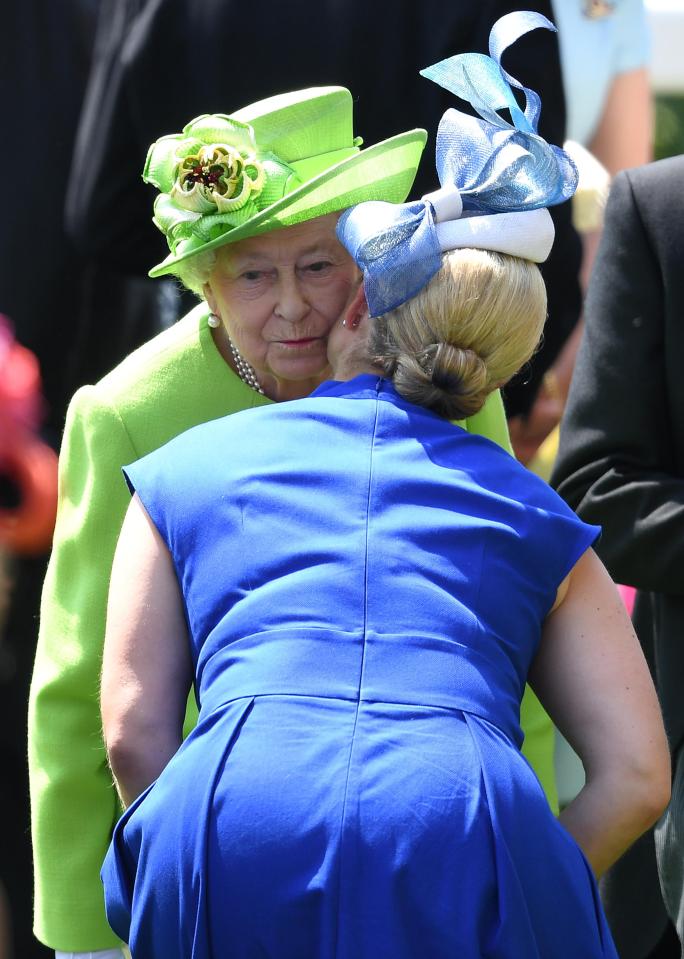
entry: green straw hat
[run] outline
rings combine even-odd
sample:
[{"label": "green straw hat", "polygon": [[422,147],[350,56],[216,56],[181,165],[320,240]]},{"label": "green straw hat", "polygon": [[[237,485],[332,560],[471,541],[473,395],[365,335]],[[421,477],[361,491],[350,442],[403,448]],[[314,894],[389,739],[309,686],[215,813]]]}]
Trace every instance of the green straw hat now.
[{"label": "green straw hat", "polygon": [[237,111],[232,115],[204,115],[190,122],[180,134],[164,136],[150,146],[142,178],[161,191],[154,204],[154,223],[165,234],[171,253],[149,273],[153,277],[175,272],[176,265],[192,256],[246,238],[339,211],[365,200],[405,201],[413,182],[428,134],[417,128],[361,150],[362,139],[353,137],[351,93],[342,87],[319,87],[271,97]]}]

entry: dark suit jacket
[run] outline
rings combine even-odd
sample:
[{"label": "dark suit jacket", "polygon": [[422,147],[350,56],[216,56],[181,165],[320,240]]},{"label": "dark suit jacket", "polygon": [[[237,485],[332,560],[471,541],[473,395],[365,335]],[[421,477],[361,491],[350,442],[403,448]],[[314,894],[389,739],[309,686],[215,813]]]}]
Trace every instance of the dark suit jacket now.
[{"label": "dark suit jacket", "polygon": [[[141,277],[167,254],[165,240],[150,221],[155,191],[142,183],[141,173],[149,144],[162,134],[174,132],[200,113],[230,112],[246,104],[287,89],[328,84],[348,86],[355,98],[354,126],[367,145],[415,126],[427,128],[430,137],[413,195],[418,196],[437,187],[434,163],[434,138],[439,120],[446,107],[466,105],[419,75],[419,69],[461,51],[487,51],[489,31],[497,18],[520,7],[516,0],[424,0],[420,3],[405,0],[296,0],[248,5],[230,0],[149,0],[122,33],[121,0],[104,0],[94,67],[79,130],[67,203],[68,220],[73,237],[86,253]],[[569,203],[553,211],[559,241],[545,270],[550,288],[550,322],[542,352],[535,360],[535,371],[522,377],[530,385],[510,389],[513,413],[530,404],[539,379],[573,327],[579,313],[579,244],[571,227]],[[506,68],[543,97],[540,131],[552,144],[564,142],[565,108],[556,35],[538,29],[517,42],[503,57]],[[525,5],[552,18],[551,0],[532,0]],[[129,8],[142,0],[124,0]]]},{"label": "dark suit jacket", "polygon": [[603,238],[594,268],[585,309],[586,329],[577,362],[561,434],[559,455],[551,482],[585,520],[603,525],[603,536],[596,548],[616,581],[638,587],[635,625],[653,668],[672,748],[678,748],[684,734],[684,155],[621,173],[616,177],[607,206]]}]

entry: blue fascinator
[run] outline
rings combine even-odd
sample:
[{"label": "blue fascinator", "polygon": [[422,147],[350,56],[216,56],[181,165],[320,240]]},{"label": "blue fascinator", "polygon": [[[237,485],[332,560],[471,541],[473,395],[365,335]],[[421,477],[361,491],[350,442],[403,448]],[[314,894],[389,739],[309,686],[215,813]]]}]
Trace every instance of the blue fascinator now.
[{"label": "blue fascinator", "polygon": [[[502,252],[542,263],[549,255],[555,232],[547,207],[568,200],[576,190],[578,173],[570,157],[561,148],[548,144],[537,132],[541,103],[538,95],[518,82],[500,64],[502,53],[520,37],[535,28],[556,29],[545,16],[532,12],[514,12],[499,19],[492,28],[489,40],[490,56],[473,53],[457,55],[427,68],[420,73],[471,104],[480,117],[473,117],[452,108],[443,115],[437,132],[436,163],[440,189],[416,202],[398,205],[379,201],[364,202],[344,212],[338,221],[337,236],[363,271],[366,296],[371,316],[379,316],[393,309],[419,292],[440,269],[442,252],[468,246]],[[512,87],[524,93],[524,110],[518,105]],[[511,123],[498,114],[503,108],[509,111]]]}]

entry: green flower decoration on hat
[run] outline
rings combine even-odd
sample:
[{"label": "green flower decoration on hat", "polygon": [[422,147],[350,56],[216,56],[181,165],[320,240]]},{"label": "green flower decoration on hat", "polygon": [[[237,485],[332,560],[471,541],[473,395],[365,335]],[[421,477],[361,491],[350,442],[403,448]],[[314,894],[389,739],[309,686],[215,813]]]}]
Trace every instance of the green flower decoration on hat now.
[{"label": "green flower decoration on hat", "polygon": [[228,212],[240,209],[249,199],[251,194],[260,192],[265,180],[265,169],[255,155],[244,156],[234,147],[218,144],[200,147],[199,153],[188,156],[181,162],[176,182],[172,188],[171,195],[179,206],[201,213]]},{"label": "green flower decoration on hat", "polygon": [[203,115],[187,125],[181,133],[162,137],[150,146],[142,178],[161,190],[154,204],[154,222],[165,235],[172,253],[186,255],[244,223],[299,182],[294,169],[273,154],[258,151],[252,126],[223,115]]}]

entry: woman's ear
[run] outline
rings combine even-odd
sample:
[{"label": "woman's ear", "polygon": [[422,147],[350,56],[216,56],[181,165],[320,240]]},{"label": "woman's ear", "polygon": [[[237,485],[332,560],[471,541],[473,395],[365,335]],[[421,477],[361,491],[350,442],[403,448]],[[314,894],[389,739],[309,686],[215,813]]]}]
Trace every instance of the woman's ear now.
[{"label": "woman's ear", "polygon": [[211,286],[209,282],[205,282],[203,285],[202,290],[204,297],[212,313],[218,315],[217,304]]},{"label": "woman's ear", "polygon": [[[335,379],[348,379],[358,371],[358,356],[356,351],[364,352],[364,340],[367,333],[367,324],[363,322],[369,316],[363,286],[361,282],[343,310],[340,320],[334,324],[329,334],[327,346],[328,357]],[[355,372],[350,374],[350,357],[356,358],[351,362]]]},{"label": "woman's ear", "polygon": [[358,287],[352,298],[347,305],[343,313],[342,324],[349,329],[356,329],[364,318],[368,315],[368,307],[363,282],[360,282]]}]

